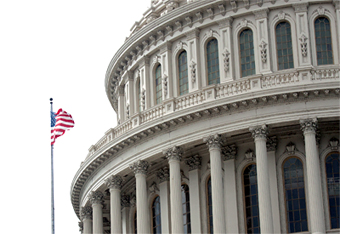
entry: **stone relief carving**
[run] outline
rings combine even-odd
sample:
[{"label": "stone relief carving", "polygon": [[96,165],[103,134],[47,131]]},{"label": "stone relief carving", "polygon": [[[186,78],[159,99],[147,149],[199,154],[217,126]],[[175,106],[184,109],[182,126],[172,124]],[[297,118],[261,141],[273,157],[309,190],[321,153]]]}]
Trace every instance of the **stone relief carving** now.
[{"label": "stone relief carving", "polygon": [[144,88],[143,87],[141,94],[141,109],[142,111],[145,110],[145,94],[146,92]]},{"label": "stone relief carving", "polygon": [[186,159],[185,163],[189,166],[189,171],[197,169],[200,169],[201,167],[201,157],[197,154],[195,155],[190,157]]},{"label": "stone relief carving", "polygon": [[225,48],[222,54],[224,63],[224,71],[227,72],[229,71],[230,57],[230,53],[227,48]]},{"label": "stone relief carving", "polygon": [[249,0],[243,0],[245,8],[248,9],[249,9],[250,5]]},{"label": "stone relief carving", "polygon": [[224,140],[220,134],[213,134],[215,135],[211,135],[207,137],[203,138],[203,142],[207,144],[210,150],[211,147],[212,148],[221,148],[222,144],[223,144]]},{"label": "stone relief carving", "polygon": [[158,191],[160,191],[158,187],[157,186],[156,182],[154,182],[150,185],[149,190],[151,194],[153,194],[157,192]]},{"label": "stone relief carving", "polygon": [[123,181],[122,177],[118,175],[111,175],[110,177],[105,180],[105,183],[107,187],[111,189],[111,188],[114,189],[121,189]]},{"label": "stone relief carving", "polygon": [[232,6],[233,12],[235,12],[236,14],[237,10],[237,0],[230,0],[231,8]]},{"label": "stone relief carving", "polygon": [[196,63],[192,60],[189,66],[190,67],[191,77],[191,82],[194,83],[196,82]]},{"label": "stone relief carving", "polygon": [[84,206],[86,207],[81,207],[80,214],[81,220],[88,219],[92,219],[92,207],[90,206]]},{"label": "stone relief carving", "polygon": [[128,119],[130,117],[129,113],[130,115],[130,107],[128,104],[126,107],[126,115]]},{"label": "stone relief carving", "polygon": [[294,143],[293,142],[289,142],[286,146],[286,148],[285,152],[289,154],[287,155],[294,155],[296,150],[296,147]]},{"label": "stone relief carving", "polygon": [[309,119],[301,119],[300,122],[301,130],[304,132],[309,132],[311,131],[316,133],[318,122],[316,118],[313,118]]},{"label": "stone relief carving", "polygon": [[249,149],[245,152],[245,159],[248,161],[254,161],[256,157],[256,156],[253,150]]},{"label": "stone relief carving", "polygon": [[237,148],[235,144],[231,144],[233,145],[229,145],[222,148],[223,160],[225,161],[231,159],[235,159],[235,158],[237,154]]},{"label": "stone relief carving", "polygon": [[277,142],[277,137],[275,136],[271,136],[273,137],[268,137],[267,140],[266,144],[267,150],[268,151],[274,151],[276,150]]},{"label": "stone relief carving", "polygon": [[263,125],[252,127],[250,127],[249,130],[252,134],[252,136],[254,139],[257,138],[266,138],[268,133],[268,128],[265,124]]},{"label": "stone relief carving", "polygon": [[103,197],[104,199],[104,197],[103,193],[99,191],[92,191],[89,196],[89,201],[90,199],[91,204],[102,204],[104,201]]},{"label": "stone relief carving", "polygon": [[307,55],[307,40],[308,38],[303,34],[301,34],[300,39],[299,37],[300,43],[302,56],[306,57]]},{"label": "stone relief carving", "polygon": [[164,97],[166,97],[168,92],[168,76],[165,74],[163,74],[163,79],[162,77],[163,81],[163,85],[164,93]]},{"label": "stone relief carving", "polygon": [[195,14],[199,22],[202,23],[203,21],[203,14],[200,12],[196,12]]},{"label": "stone relief carving", "polygon": [[259,46],[260,47],[261,57],[262,62],[265,63],[267,62],[267,43],[263,40],[261,40],[261,42]]},{"label": "stone relief carving", "polygon": [[174,146],[172,147],[167,149],[163,151],[163,153],[168,160],[173,160],[171,159],[178,160],[180,161],[182,157],[183,151],[184,150],[180,147],[178,146]]},{"label": "stone relief carving", "polygon": [[337,138],[333,137],[332,137],[329,142],[329,146],[330,146],[332,150],[337,150],[339,145],[339,140]]},{"label": "stone relief carving", "polygon": [[169,181],[170,174],[169,172],[169,168],[167,167],[166,167],[159,169],[156,173],[156,175],[160,181],[159,183],[166,182],[164,181]]},{"label": "stone relief carving", "polygon": [[129,168],[136,174],[142,174],[146,175],[147,172],[149,167],[149,163],[147,161],[141,160],[139,160],[129,165]]}]

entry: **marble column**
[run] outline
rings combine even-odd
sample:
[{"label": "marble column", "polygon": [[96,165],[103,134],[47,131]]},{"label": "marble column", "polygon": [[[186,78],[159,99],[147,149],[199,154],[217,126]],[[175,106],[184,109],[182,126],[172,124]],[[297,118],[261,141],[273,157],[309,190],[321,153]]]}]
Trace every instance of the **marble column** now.
[{"label": "marble column", "polygon": [[103,234],[103,215],[102,208],[104,200],[103,199],[104,196],[102,192],[98,191],[92,191],[89,196],[89,199],[92,205],[93,213],[93,234]]},{"label": "marble column", "polygon": [[223,175],[222,168],[221,149],[222,145],[222,138],[220,134],[216,134],[207,137],[202,140],[208,145],[210,154],[211,179],[212,198],[213,228],[215,234],[226,233],[225,222],[224,200],[223,183],[222,179]]},{"label": "marble column", "polygon": [[222,149],[224,169],[224,194],[225,198],[226,222],[226,233],[239,233],[238,222],[237,198],[236,189],[236,177],[235,158],[237,154],[237,148],[235,144],[226,146]]},{"label": "marble column", "polygon": [[307,179],[308,199],[310,220],[311,234],[319,233],[325,233],[325,228],[324,209],[322,195],[321,181],[320,164],[317,147],[316,140],[317,119],[315,118],[313,119],[308,119],[300,120],[301,129],[303,132],[305,140],[306,167],[307,171]]},{"label": "marble column", "polygon": [[107,179],[105,180],[106,186],[109,188],[110,192],[110,214],[111,230],[111,234],[118,234],[122,233],[122,229],[121,210],[121,189],[122,183],[123,181],[121,176],[117,175],[112,175]]},{"label": "marble column", "polygon": [[90,206],[84,206],[86,207],[82,207],[80,211],[80,217],[83,223],[83,234],[92,234],[92,207]]},{"label": "marble column", "polygon": [[255,141],[256,157],[257,176],[258,190],[259,211],[260,217],[260,223],[261,233],[270,233],[270,234],[274,233],[273,221],[271,200],[270,185],[268,167],[268,159],[267,154],[266,141],[268,130],[266,124],[261,126],[256,126],[249,129]]},{"label": "marble column", "polygon": [[170,198],[169,183],[169,179],[170,175],[168,166],[160,169],[156,172],[156,176],[158,177],[159,181],[160,197],[161,215],[161,219],[162,233],[171,233],[170,230],[171,219],[170,218]]},{"label": "marble column", "polygon": [[125,194],[122,194],[121,197],[122,215],[122,233],[126,234],[131,233],[133,232],[131,231],[130,230],[130,224],[132,221],[131,222],[129,217],[130,207],[130,196]]},{"label": "marble column", "polygon": [[138,234],[143,234],[150,233],[150,212],[148,204],[147,189],[146,176],[149,166],[148,161],[139,160],[130,165],[130,169],[134,171],[136,180],[136,198],[137,220],[137,230]]},{"label": "marble column", "polygon": [[180,163],[183,151],[180,147],[176,146],[168,149],[162,152],[168,158],[170,173],[170,194],[171,216],[171,225],[172,233],[184,233],[183,220],[182,202],[181,195],[181,182]]},{"label": "marble column", "polygon": [[201,158],[199,155],[195,155],[190,157],[186,160],[186,163],[189,167],[189,174],[190,188],[189,193],[190,203],[191,233],[194,234],[202,233],[201,222],[200,195],[200,176],[201,162]]}]

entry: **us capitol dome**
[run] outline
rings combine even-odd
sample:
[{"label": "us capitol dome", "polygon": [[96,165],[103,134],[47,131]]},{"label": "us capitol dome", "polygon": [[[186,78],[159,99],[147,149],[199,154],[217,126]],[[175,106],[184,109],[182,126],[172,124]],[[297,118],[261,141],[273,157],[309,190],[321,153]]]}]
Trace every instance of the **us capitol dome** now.
[{"label": "us capitol dome", "polygon": [[105,78],[105,89],[109,102],[117,114],[118,125],[108,130],[103,137],[90,147],[89,152],[76,173],[71,185],[71,201],[79,222],[80,231],[85,234],[120,233],[219,233],[340,233],[339,174],[339,109],[340,2],[336,0],[152,0],[151,6],[131,28],[131,33],[109,63]]}]

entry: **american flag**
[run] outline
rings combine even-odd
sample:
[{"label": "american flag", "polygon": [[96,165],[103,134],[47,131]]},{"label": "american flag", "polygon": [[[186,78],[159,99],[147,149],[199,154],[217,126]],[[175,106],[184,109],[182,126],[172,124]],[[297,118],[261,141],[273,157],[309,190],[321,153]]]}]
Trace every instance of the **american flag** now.
[{"label": "american flag", "polygon": [[74,127],[74,122],[72,116],[65,111],[64,111],[61,109],[59,109],[57,113],[51,111],[51,145],[53,145],[54,144],[56,139],[64,134],[66,130],[70,130],[69,129]]}]

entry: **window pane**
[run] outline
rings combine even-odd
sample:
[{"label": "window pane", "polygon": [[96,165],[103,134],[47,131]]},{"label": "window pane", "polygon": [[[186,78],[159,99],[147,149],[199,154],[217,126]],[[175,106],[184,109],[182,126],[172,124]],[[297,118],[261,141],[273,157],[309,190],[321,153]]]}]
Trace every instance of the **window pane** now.
[{"label": "window pane", "polygon": [[245,29],[247,30],[243,30],[240,34],[240,42],[239,46],[240,48],[241,76],[242,77],[255,74],[255,63],[254,56],[251,56],[254,54],[253,35],[253,31],[249,29]]},{"label": "window pane", "polygon": [[191,231],[190,208],[189,187],[185,184],[181,186],[182,200],[183,219],[184,229],[184,233],[188,234],[192,232]]},{"label": "window pane", "polygon": [[293,58],[291,34],[291,28],[289,23],[287,22],[282,22],[277,25],[275,30],[276,34],[277,57],[278,63],[278,70],[288,69],[293,68]]},{"label": "window pane", "polygon": [[187,53],[188,52],[184,51],[182,52],[181,52],[178,58],[178,63],[179,81],[179,91],[180,89],[179,95],[183,95],[187,93],[188,93],[188,78],[187,59]]},{"label": "window pane", "polygon": [[208,85],[213,84],[218,84],[220,83],[219,64],[218,45],[218,43],[216,39],[211,39],[207,44],[206,50],[207,56],[207,62],[208,68],[207,66],[208,74]]},{"label": "window pane", "polygon": [[246,215],[245,213],[246,227],[247,233],[260,233],[260,221],[258,209],[257,177],[256,166],[255,164],[250,164],[252,165],[247,166],[244,171],[243,174],[244,196]]},{"label": "window pane", "polygon": [[316,43],[317,57],[318,65],[331,64],[333,64],[333,57],[332,50],[331,35],[330,24],[329,20],[325,17],[320,17],[315,20],[314,26],[315,28],[315,39]]},{"label": "window pane", "polygon": [[297,158],[291,156],[283,165],[284,184],[286,205],[287,219],[287,224],[289,233],[299,232],[304,231],[308,231],[307,226],[303,223],[307,223],[306,208],[305,199],[303,166],[301,161]]},{"label": "window pane", "polygon": [[160,104],[162,101],[162,84],[161,69],[161,65],[158,65],[155,71],[155,79],[156,95],[156,104]]},{"label": "window pane", "polygon": [[331,229],[340,228],[339,219],[340,221],[340,206],[339,202],[340,198],[340,189],[339,168],[339,164],[340,160],[338,152],[334,152],[327,156],[326,161],[326,175],[327,179],[328,195],[329,205],[331,224]]},{"label": "window pane", "polygon": [[156,234],[161,233],[161,217],[160,202],[160,198],[158,195],[154,200],[152,206],[152,221],[153,233]]}]

